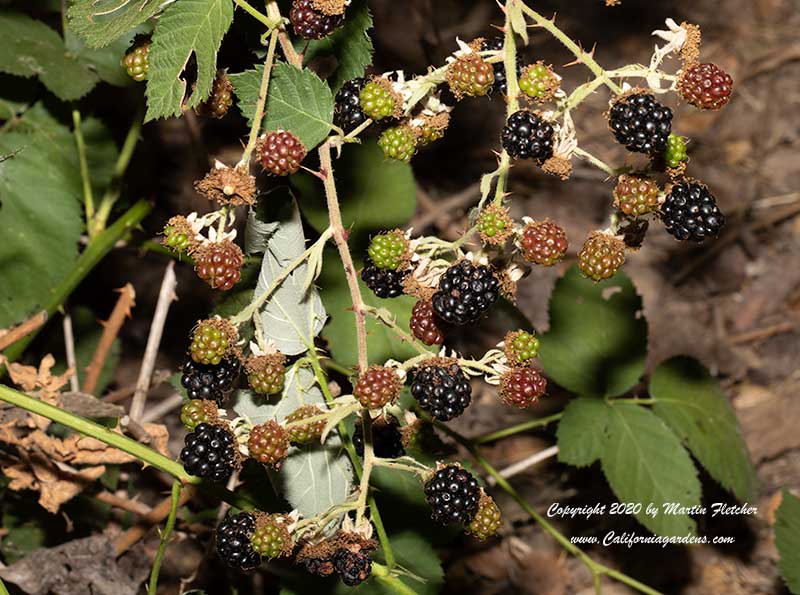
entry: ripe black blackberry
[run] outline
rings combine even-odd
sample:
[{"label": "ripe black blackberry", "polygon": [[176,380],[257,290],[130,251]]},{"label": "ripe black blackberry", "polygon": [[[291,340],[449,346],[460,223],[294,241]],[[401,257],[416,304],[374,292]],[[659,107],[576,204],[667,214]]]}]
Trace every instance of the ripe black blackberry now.
[{"label": "ripe black blackberry", "polygon": [[[503,95],[507,95],[507,78],[505,68],[503,62],[492,63],[494,71],[494,84],[490,92],[496,89],[500,91]],[[484,39],[481,45],[481,51],[499,51],[503,49],[504,39],[502,36],[496,36],[489,39]],[[517,75],[519,77],[522,71],[522,65],[517,61],[516,65]]]},{"label": "ripe black blackberry", "polygon": [[256,529],[256,520],[253,514],[246,512],[233,515],[229,513],[216,529],[216,549],[220,558],[227,566],[243,572],[249,572],[255,570],[261,564],[261,557],[253,549],[251,545],[251,538]]},{"label": "ripe black blackberry", "polygon": [[462,414],[471,402],[471,385],[467,377],[455,361],[437,358],[433,361],[422,367],[416,372],[411,387],[411,393],[418,402],[421,408],[428,412],[433,418],[442,421],[448,421]]},{"label": "ripe black blackberry", "polygon": [[314,9],[311,0],[294,0],[289,15],[290,20],[293,26],[295,34],[305,39],[314,40],[321,39],[331,33],[342,24],[345,15],[327,15],[320,11]]},{"label": "ripe black blackberry", "polygon": [[[405,449],[403,445],[402,437],[397,420],[392,418],[386,421],[377,421],[372,424],[372,436],[373,450],[376,457],[383,458],[398,458],[405,455]],[[358,455],[363,457],[364,449],[363,428],[361,423],[357,421],[353,435],[353,444]]]},{"label": "ripe black blackberry", "polygon": [[344,584],[348,586],[357,586],[369,577],[372,571],[371,556],[369,551],[362,551],[354,552],[343,548],[336,551],[332,558],[332,562],[335,569]]},{"label": "ripe black blackberry", "polygon": [[367,81],[366,78],[360,77],[346,82],[337,93],[335,98],[334,115],[334,124],[340,127],[347,134],[365,122],[368,118],[361,108],[359,97],[360,93]]},{"label": "ripe black blackberry", "polygon": [[714,197],[704,185],[694,182],[682,182],[672,186],[661,208],[661,217],[667,231],[678,240],[689,240],[700,242],[709,237],[716,237],[725,223],[725,217],[718,207]]},{"label": "ripe black blackberry", "polygon": [[617,141],[630,151],[651,154],[664,151],[667,145],[667,140],[671,132],[672,110],[658,103],[652,94],[643,92],[629,95],[616,101],[611,108],[609,114],[609,125]]},{"label": "ripe black blackberry", "polygon": [[237,463],[236,440],[232,433],[220,426],[200,422],[193,431],[185,436],[185,447],[181,450],[180,457],[184,468],[189,474],[217,482],[228,480]]},{"label": "ripe black blackberry", "polygon": [[501,134],[501,144],[511,157],[521,159],[532,159],[540,164],[553,156],[554,136],[554,130],[551,124],[536,114],[527,110],[521,110],[512,114],[507,120]]},{"label": "ripe black blackberry", "polygon": [[458,325],[463,325],[475,322],[498,300],[500,285],[491,268],[485,265],[475,265],[471,261],[464,259],[448,268],[440,278],[438,290],[431,299],[434,311],[438,317],[446,322]]},{"label": "ripe black blackberry", "polygon": [[396,271],[377,268],[371,258],[365,257],[364,262],[364,266],[361,273],[361,278],[370,290],[379,298],[394,298],[400,296],[403,292],[403,281],[409,271]]},{"label": "ripe black blackberry", "polygon": [[207,365],[198,363],[189,357],[185,362],[182,369],[181,385],[187,390],[189,399],[197,399],[222,401],[232,389],[239,375],[241,367],[240,361],[234,357],[226,357],[217,365]]},{"label": "ripe black blackberry", "polygon": [[481,493],[477,480],[465,469],[457,465],[448,465],[438,470],[425,485],[424,490],[427,501],[431,507],[432,519],[437,522],[444,524],[469,524],[473,519],[478,511]]}]

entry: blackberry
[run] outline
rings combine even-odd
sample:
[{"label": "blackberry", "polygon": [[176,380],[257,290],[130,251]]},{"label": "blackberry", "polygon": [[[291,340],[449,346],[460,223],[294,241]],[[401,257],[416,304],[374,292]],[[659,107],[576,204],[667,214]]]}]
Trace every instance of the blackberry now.
[{"label": "blackberry", "polygon": [[386,129],[380,136],[378,140],[378,145],[386,158],[394,159],[408,164],[416,151],[417,137],[413,129],[407,125],[398,126]]},{"label": "blackberry", "polygon": [[467,532],[480,540],[485,540],[492,536],[497,532],[501,525],[501,513],[499,508],[492,498],[482,491],[480,499],[478,511],[473,519],[466,527]]},{"label": "blackberry", "polygon": [[476,322],[498,299],[500,284],[490,267],[485,265],[475,265],[471,261],[464,259],[448,268],[440,278],[438,290],[431,299],[434,311],[439,318],[449,323],[463,325]]},{"label": "blackberry", "polygon": [[237,463],[236,440],[232,433],[223,427],[206,423],[201,423],[196,426],[194,431],[185,436],[185,447],[181,450],[180,457],[184,468],[189,474],[217,482],[222,482],[228,479],[232,473]]},{"label": "blackberry", "polygon": [[441,421],[448,421],[461,415],[470,404],[472,388],[468,378],[455,361],[441,361],[437,358],[433,362],[420,368],[415,374],[411,387],[411,394],[417,401],[422,409],[426,411],[434,418]]},{"label": "blackberry", "polygon": [[[507,76],[503,62],[497,62],[492,64],[494,72],[494,83],[490,92],[497,90],[505,96],[507,93]],[[483,40],[481,47],[481,51],[502,51],[505,39],[501,36],[497,36],[492,38]],[[516,66],[517,76],[519,77],[522,72],[522,65],[517,61]]]},{"label": "blackberry", "polygon": [[263,169],[269,174],[277,176],[286,176],[296,173],[306,155],[306,149],[302,143],[295,135],[287,131],[279,130],[270,132],[260,139],[257,148]]},{"label": "blackberry", "polygon": [[186,389],[189,399],[196,400],[207,400],[222,401],[232,390],[239,376],[241,365],[238,359],[234,357],[226,357],[216,365],[199,364],[190,358],[184,362],[182,369],[181,385]]},{"label": "blackberry", "polygon": [[135,46],[125,55],[121,61],[121,65],[126,71],[129,77],[138,82],[146,80],[149,68],[149,53],[151,42],[148,40]]},{"label": "blackberry", "polygon": [[725,217],[719,209],[713,196],[704,185],[694,182],[687,181],[672,186],[661,208],[661,217],[667,231],[678,240],[689,240],[700,242],[709,237],[716,237],[725,223]]},{"label": "blackberry", "polygon": [[441,330],[438,325],[431,301],[425,300],[420,300],[413,306],[409,324],[410,329],[415,337],[428,346],[436,345],[440,345],[444,342],[444,337]]},{"label": "blackberry", "polygon": [[637,217],[658,210],[659,204],[659,186],[653,179],[625,174],[619,177],[617,184],[613,192],[615,206],[623,213],[632,217]]},{"label": "blackberry", "polygon": [[180,419],[182,423],[188,430],[193,431],[199,423],[212,423],[217,419],[218,413],[218,409],[215,403],[209,400],[192,399],[184,404],[181,409],[180,415]]},{"label": "blackberry", "polygon": [[478,231],[482,241],[486,244],[503,245],[507,238],[512,234],[513,222],[508,213],[508,209],[499,205],[492,204],[482,210],[478,218],[477,225]]},{"label": "blackberry", "polygon": [[507,120],[501,135],[502,146],[511,157],[521,159],[531,159],[538,163],[541,163],[552,157],[554,145],[554,130],[551,124],[539,116],[527,110],[521,110],[512,114]]},{"label": "blackberry", "polygon": [[[383,458],[398,458],[405,455],[405,450],[402,435],[397,420],[391,417],[385,421],[376,420],[372,425],[372,438],[373,450],[376,457]],[[364,453],[364,445],[363,428],[361,423],[357,422],[355,428],[353,435],[353,444],[358,455],[363,457]]]},{"label": "blackberry", "polygon": [[409,260],[409,243],[401,231],[396,230],[390,232],[382,233],[375,236],[371,239],[367,252],[374,265],[381,269],[397,270]]},{"label": "blackberry", "polygon": [[195,235],[191,225],[185,217],[179,215],[173,217],[168,221],[163,230],[164,240],[164,245],[177,254],[181,255],[190,252],[196,245]]},{"label": "blackberry", "polygon": [[[315,439],[320,438],[324,430],[326,423],[323,418],[318,421],[295,425],[287,428],[286,429],[290,442],[299,444],[308,443]],[[288,415],[285,419],[287,425],[291,423],[296,422],[321,415],[326,413],[316,405],[306,405],[297,409]]]},{"label": "blackberry", "polygon": [[691,66],[680,73],[677,86],[679,94],[691,104],[701,109],[718,110],[730,101],[733,81],[730,75],[713,63],[699,63]]},{"label": "blackberry", "polygon": [[609,113],[609,124],[617,142],[625,146],[629,151],[650,154],[661,152],[666,148],[668,138],[671,132],[672,110],[658,103],[652,94],[642,92],[632,94],[619,99],[612,106]]},{"label": "blackberry", "polygon": [[625,262],[625,246],[624,242],[611,235],[600,232],[593,232],[587,238],[578,256],[578,266],[584,275],[598,282],[612,277]]},{"label": "blackberry", "polygon": [[320,11],[314,9],[311,0],[293,0],[292,6],[289,15],[295,34],[305,39],[312,40],[316,40],[321,39],[331,33],[342,24],[345,15],[327,15]]},{"label": "blackberry", "polygon": [[348,586],[356,586],[360,584],[369,577],[372,571],[371,556],[368,551],[362,551],[354,552],[345,548],[341,548],[335,552],[332,558],[332,562],[335,570],[344,584]]},{"label": "blackberry", "polygon": [[233,102],[233,86],[225,71],[219,71],[212,85],[212,90],[208,99],[197,106],[195,111],[200,115],[209,115],[217,119],[223,118],[227,113]]},{"label": "blackberry", "polygon": [[394,115],[397,109],[397,99],[391,90],[389,82],[381,79],[373,79],[365,84],[359,95],[359,103],[364,113],[370,118],[376,121]]},{"label": "blackberry", "polygon": [[470,524],[478,511],[481,494],[481,490],[476,479],[465,469],[457,465],[448,465],[436,471],[434,475],[425,483],[424,490],[427,501],[431,507],[432,519],[436,522],[443,524]]},{"label": "blackberry", "polygon": [[359,100],[359,96],[366,82],[366,78],[360,77],[346,82],[337,93],[335,98],[334,113],[334,124],[342,129],[345,133],[349,133],[365,122],[369,118],[362,109]]},{"label": "blackberry", "polygon": [[269,559],[289,555],[292,550],[292,540],[284,519],[279,515],[272,514],[268,515],[261,515],[256,519],[255,528],[250,537],[250,546],[253,551],[263,557]]},{"label": "blackberry", "polygon": [[505,404],[522,409],[534,405],[545,392],[547,387],[547,381],[540,373],[532,368],[515,368],[502,375],[500,385],[500,396]]},{"label": "blackberry", "polygon": [[568,242],[566,234],[563,228],[550,220],[532,221],[525,225],[520,242],[523,256],[527,261],[544,266],[553,266],[563,258],[568,248]]},{"label": "blackberry", "polygon": [[248,384],[256,393],[266,395],[278,394],[282,392],[284,387],[286,370],[285,365],[286,358],[283,354],[276,352],[260,356],[252,356],[248,358],[245,364],[245,368],[247,372]]},{"label": "blackberry", "polygon": [[537,357],[540,345],[540,341],[534,334],[521,330],[510,332],[505,336],[503,344],[504,348],[504,353],[511,366],[521,366],[528,365],[530,361]]},{"label": "blackberry", "polygon": [[364,266],[361,273],[361,278],[366,285],[378,298],[394,298],[403,294],[403,281],[408,273],[407,269],[403,271],[384,270],[377,267],[370,257],[365,257],[364,262]]},{"label": "blackberry", "polygon": [[670,134],[668,139],[666,148],[664,152],[664,158],[666,165],[670,168],[677,168],[681,166],[681,163],[687,161],[688,157],[686,147],[686,138],[674,134]]},{"label": "blackberry", "polygon": [[554,98],[556,92],[560,86],[559,78],[555,74],[549,66],[540,61],[536,63],[526,66],[519,78],[519,87],[527,96],[538,101],[548,101]]},{"label": "blackberry", "polygon": [[402,385],[400,378],[394,369],[378,365],[372,365],[365,372],[361,374],[353,390],[353,394],[359,401],[363,407],[371,409],[378,409],[395,401],[399,395]]},{"label": "blackberry", "polygon": [[224,291],[228,291],[239,281],[244,260],[244,256],[241,249],[233,242],[227,239],[219,242],[208,242],[200,246],[195,254],[195,270],[199,278],[207,282],[210,287]]},{"label": "blackberry", "polygon": [[250,572],[258,568],[261,562],[261,558],[251,545],[251,538],[256,529],[256,520],[254,515],[248,512],[242,512],[238,514],[228,514],[224,520],[219,524],[216,530],[216,550],[221,560],[228,566],[242,572]]},{"label": "blackberry", "polygon": [[483,60],[476,52],[459,57],[447,67],[446,78],[451,92],[460,100],[464,95],[474,97],[486,95],[491,89],[494,82],[494,73],[492,65]]},{"label": "blackberry", "polygon": [[286,430],[276,420],[272,420],[255,426],[251,429],[248,440],[248,449],[251,457],[266,465],[279,469],[282,461],[288,453],[290,445],[289,436]]},{"label": "blackberry", "polygon": [[192,358],[195,362],[208,365],[218,365],[224,358],[228,356],[235,347],[235,343],[238,338],[238,331],[231,323],[224,319],[217,318],[200,321],[193,331],[189,350]]}]

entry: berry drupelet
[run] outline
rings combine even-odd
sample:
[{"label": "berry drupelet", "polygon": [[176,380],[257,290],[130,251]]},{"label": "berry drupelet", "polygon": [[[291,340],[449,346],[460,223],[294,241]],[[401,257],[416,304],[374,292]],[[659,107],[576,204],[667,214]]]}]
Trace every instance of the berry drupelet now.
[{"label": "berry drupelet", "polygon": [[609,125],[617,141],[626,147],[629,151],[650,154],[661,152],[666,148],[668,138],[671,132],[672,110],[658,103],[652,94],[643,92],[631,94],[620,98],[612,106],[609,113]]},{"label": "berry drupelet", "polygon": [[661,208],[661,217],[667,231],[678,240],[689,240],[700,242],[709,237],[717,237],[725,223],[725,218],[716,203],[715,199],[704,185],[694,182],[686,181],[672,186]]},{"label": "berry drupelet", "polygon": [[426,411],[434,418],[441,421],[448,421],[461,415],[470,404],[472,388],[468,378],[455,361],[443,360],[436,358],[431,363],[422,366],[415,374],[411,387],[411,394],[417,401],[422,409]]},{"label": "berry drupelet", "polygon": [[437,316],[444,321],[452,324],[461,325],[475,323],[496,302],[499,297],[500,284],[490,267],[485,265],[477,265],[465,259],[449,267],[440,278],[438,290],[432,298],[433,309]]},{"label": "berry drupelet", "polygon": [[241,365],[238,359],[234,357],[226,357],[216,365],[200,364],[191,359],[187,359],[184,364],[182,370],[181,385],[185,388],[190,399],[199,399],[221,401],[228,395],[233,388],[239,376]]},{"label": "berry drupelet", "polygon": [[511,157],[519,159],[531,159],[538,163],[542,163],[553,156],[554,142],[554,130],[551,124],[538,115],[527,110],[521,110],[512,114],[508,119],[502,131],[501,138],[502,145]]},{"label": "berry drupelet", "polygon": [[465,469],[457,465],[448,465],[436,471],[434,475],[426,483],[424,487],[425,496],[431,508],[432,518],[435,522],[443,524],[470,524],[478,511],[481,494],[481,490],[476,479]]},{"label": "berry drupelet", "polygon": [[365,257],[364,262],[364,266],[361,273],[361,278],[370,290],[379,298],[394,298],[403,294],[403,281],[409,271],[405,270],[401,271],[385,270],[377,267],[370,257]]},{"label": "berry drupelet", "polygon": [[228,514],[224,520],[219,524],[216,530],[216,550],[221,560],[228,566],[242,572],[250,572],[258,568],[261,562],[261,557],[253,548],[251,544],[251,538],[256,529],[256,519],[254,515],[248,512],[244,512],[237,514]]},{"label": "berry drupelet", "polygon": [[185,438],[185,445],[180,454],[180,458],[184,468],[189,474],[216,482],[222,482],[228,479],[232,473],[237,463],[236,440],[232,433],[223,427],[206,423],[200,423]]},{"label": "berry drupelet", "polygon": [[334,113],[334,124],[340,127],[346,133],[353,131],[367,120],[368,116],[365,114],[360,105],[359,96],[366,82],[366,78],[360,77],[346,82],[337,93],[335,98]]}]

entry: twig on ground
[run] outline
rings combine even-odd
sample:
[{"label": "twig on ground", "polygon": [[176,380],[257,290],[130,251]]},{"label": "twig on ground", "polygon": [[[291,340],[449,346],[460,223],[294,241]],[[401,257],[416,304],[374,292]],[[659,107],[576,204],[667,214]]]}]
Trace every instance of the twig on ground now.
[{"label": "twig on ground", "polygon": [[80,388],[77,372],[77,367],[73,329],[71,317],[67,312],[63,318],[63,330],[65,345],[65,349],[67,364],[68,368],[72,370],[70,378],[70,389],[74,392],[79,392]]},{"label": "twig on ground", "polygon": [[[557,445],[551,447],[536,453],[499,471],[500,476],[507,479],[525,471],[531,467],[555,455],[560,451]],[[493,476],[489,476],[486,481],[489,485],[493,486],[498,482]]]},{"label": "twig on ground", "polygon": [[143,360],[129,412],[130,418],[138,421],[142,416],[160,344],[167,315],[171,304],[177,297],[175,291],[177,284],[174,268],[174,261],[169,261],[162,282],[155,312],[152,322]]},{"label": "twig on ground", "polygon": [[140,422],[145,423],[155,422],[183,404],[184,400],[183,396],[177,393],[175,393],[145,411]]},{"label": "twig on ground", "polygon": [[0,352],[29,334],[38,329],[47,321],[48,315],[46,310],[42,310],[24,322],[8,330],[0,336]]},{"label": "twig on ground", "polygon": [[82,389],[84,393],[93,394],[96,388],[103,365],[126,318],[131,315],[131,309],[135,304],[135,292],[133,286],[129,283],[119,290],[120,295],[109,319],[103,323],[104,329],[100,340],[90,363],[86,369],[86,374]]},{"label": "twig on ground", "polygon": [[152,509],[144,503],[134,500],[118,496],[110,492],[104,491],[95,495],[95,499],[110,505],[116,508],[130,512],[139,516],[145,516],[151,513]]}]

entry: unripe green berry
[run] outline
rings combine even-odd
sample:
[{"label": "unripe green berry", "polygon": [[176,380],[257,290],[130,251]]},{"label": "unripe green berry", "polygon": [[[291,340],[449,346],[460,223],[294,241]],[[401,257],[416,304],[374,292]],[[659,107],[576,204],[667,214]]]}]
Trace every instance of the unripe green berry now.
[{"label": "unripe green berry", "polygon": [[367,116],[376,121],[390,116],[395,112],[396,106],[396,101],[394,96],[386,86],[373,80],[367,83],[361,91],[359,95],[359,100],[362,110]]},{"label": "unripe green berry", "polygon": [[667,166],[670,168],[675,168],[679,167],[681,163],[688,160],[688,157],[686,147],[686,138],[674,134],[670,134],[667,141],[667,146],[664,154],[664,158]]},{"label": "unripe green berry", "polygon": [[521,330],[508,333],[504,340],[504,351],[509,362],[512,366],[523,365],[527,365],[532,360],[537,357],[540,345],[540,341],[534,334]]},{"label": "unripe green berry", "polygon": [[211,321],[203,321],[196,328],[192,336],[192,341],[190,347],[190,353],[193,360],[199,363],[209,365],[218,365],[230,348],[230,343],[229,338],[226,333]]},{"label": "unripe green berry", "polygon": [[407,163],[410,161],[416,150],[416,136],[413,130],[408,126],[400,126],[388,129],[379,137],[378,144],[387,158],[395,159]]},{"label": "unripe green berry", "polygon": [[560,85],[558,78],[549,67],[542,62],[529,65],[524,69],[519,79],[519,87],[526,95],[536,100],[542,101],[546,101],[553,98]]},{"label": "unripe green berry", "polygon": [[368,250],[368,255],[376,266],[381,269],[396,270],[405,262],[408,250],[408,242],[400,231],[385,233],[374,236],[371,241]]},{"label": "unripe green berry", "polygon": [[211,423],[217,419],[218,411],[217,405],[213,401],[198,399],[193,399],[188,401],[182,406],[180,414],[180,419],[182,423],[188,430],[193,431],[198,424],[203,423]]},{"label": "unripe green berry", "polygon": [[135,81],[140,82],[147,79],[149,67],[149,57],[150,43],[149,41],[135,47],[125,55],[121,61],[121,66],[125,68],[128,75]]},{"label": "unripe green berry", "polygon": [[288,555],[292,549],[292,540],[286,526],[285,520],[282,516],[271,514],[273,515],[262,515],[258,518],[255,531],[253,533],[250,540],[251,546],[254,551],[265,558],[270,559]]},{"label": "unripe green berry", "polygon": [[485,540],[492,536],[497,532],[501,525],[501,513],[498,506],[491,497],[482,492],[478,510],[474,518],[466,527],[466,532],[481,540]]},{"label": "unripe green berry", "polygon": [[303,444],[308,443],[315,439],[320,438],[324,430],[326,423],[324,419],[297,425],[289,425],[296,422],[325,414],[325,412],[316,405],[307,405],[299,408],[288,415],[285,419],[287,426],[286,430],[288,434],[290,442],[297,444]]}]

